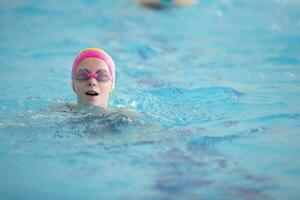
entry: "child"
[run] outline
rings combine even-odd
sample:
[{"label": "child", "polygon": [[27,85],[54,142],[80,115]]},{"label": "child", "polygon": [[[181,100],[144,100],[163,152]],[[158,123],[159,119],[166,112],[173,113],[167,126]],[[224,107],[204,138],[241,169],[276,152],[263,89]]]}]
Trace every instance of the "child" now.
[{"label": "child", "polygon": [[72,86],[77,98],[78,103],[77,107],[88,106],[93,106],[103,108],[108,108],[109,98],[111,93],[114,87],[115,81],[115,65],[111,57],[107,53],[100,49],[94,48],[89,48],[81,51],[77,56],[74,61],[72,69]]},{"label": "child", "polygon": [[100,49],[96,48],[89,48],[81,51],[76,57],[73,63],[72,70],[72,86],[77,98],[77,104],[71,104],[69,103],[65,104],[70,111],[91,110],[98,112],[103,116],[108,116],[112,114],[122,116],[122,119],[132,121],[139,116],[136,111],[122,108],[109,109],[109,100],[111,93],[114,88],[115,84],[115,66],[114,62],[110,56],[104,51]]}]

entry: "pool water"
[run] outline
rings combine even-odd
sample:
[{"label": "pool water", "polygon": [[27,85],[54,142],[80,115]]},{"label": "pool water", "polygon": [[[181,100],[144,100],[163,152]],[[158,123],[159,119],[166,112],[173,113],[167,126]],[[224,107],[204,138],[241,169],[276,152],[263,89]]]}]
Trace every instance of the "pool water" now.
[{"label": "pool water", "polygon": [[[0,1],[0,92],[0,199],[224,199],[300,199],[300,161],[299,157],[300,145],[300,4],[298,0],[281,0],[251,1],[224,0],[220,1],[203,0],[190,7],[155,10],[144,8],[131,1],[87,0],[72,2],[64,0],[56,1]],[[137,110],[142,116],[135,125],[116,124],[114,131],[107,131],[102,118],[94,113],[77,113],[61,112],[50,109],[65,102],[77,102],[71,87],[70,73],[73,60],[78,51],[87,47],[101,47],[111,54],[116,64],[116,87],[111,98],[111,107],[121,106]]]}]

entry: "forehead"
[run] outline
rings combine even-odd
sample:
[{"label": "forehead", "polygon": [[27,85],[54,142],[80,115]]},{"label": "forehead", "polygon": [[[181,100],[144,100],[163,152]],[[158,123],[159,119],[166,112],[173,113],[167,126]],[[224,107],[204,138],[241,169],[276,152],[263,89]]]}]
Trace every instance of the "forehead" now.
[{"label": "forehead", "polygon": [[86,69],[90,71],[91,72],[95,72],[101,69],[103,69],[109,72],[109,69],[107,65],[104,61],[97,58],[87,58],[85,59],[84,59],[79,63],[77,67],[77,71],[81,69]]}]

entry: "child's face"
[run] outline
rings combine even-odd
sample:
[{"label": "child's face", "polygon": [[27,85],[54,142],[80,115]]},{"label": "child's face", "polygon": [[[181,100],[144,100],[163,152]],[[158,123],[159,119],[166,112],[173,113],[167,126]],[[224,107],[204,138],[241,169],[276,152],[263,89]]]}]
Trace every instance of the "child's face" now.
[{"label": "child's face", "polygon": [[84,72],[95,73],[99,71],[101,78],[99,82],[94,76],[86,80],[73,80],[76,95],[77,99],[79,105],[86,105],[102,107],[104,108],[108,106],[109,97],[112,90],[113,82],[107,64],[103,61],[99,59],[95,58],[86,58],[79,63],[76,72],[79,78],[81,76],[80,72]]}]

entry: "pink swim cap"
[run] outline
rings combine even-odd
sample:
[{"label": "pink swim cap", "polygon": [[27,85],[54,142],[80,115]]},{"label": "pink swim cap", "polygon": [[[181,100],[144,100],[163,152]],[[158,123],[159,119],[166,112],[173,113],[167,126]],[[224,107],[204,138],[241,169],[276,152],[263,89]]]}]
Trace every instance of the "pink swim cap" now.
[{"label": "pink swim cap", "polygon": [[[115,81],[115,66],[114,62],[110,56],[103,50],[98,48],[88,48],[81,51],[80,52],[76,57],[73,63],[72,71],[72,75],[74,75],[76,73],[78,65],[83,59],[90,58],[97,58],[104,61],[107,65],[109,69],[110,75],[112,76],[113,82],[113,87],[114,89]],[[74,91],[75,91],[74,84],[72,81],[72,86]]]}]

